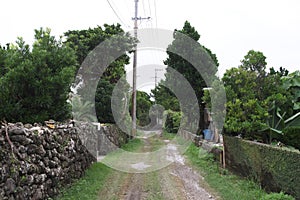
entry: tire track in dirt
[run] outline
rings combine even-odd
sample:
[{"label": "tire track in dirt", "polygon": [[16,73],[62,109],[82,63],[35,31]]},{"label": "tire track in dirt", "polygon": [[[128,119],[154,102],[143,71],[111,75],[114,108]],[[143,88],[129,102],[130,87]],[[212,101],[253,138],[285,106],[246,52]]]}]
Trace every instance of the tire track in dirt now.
[{"label": "tire track in dirt", "polygon": [[146,195],[144,191],[143,190],[143,186],[144,182],[143,179],[144,179],[142,174],[130,174],[130,175],[126,182],[127,182],[122,189],[122,193],[120,197],[120,199],[129,200],[139,200],[144,199],[144,198]]},{"label": "tire track in dirt", "polygon": [[125,180],[128,179],[129,174],[120,172],[118,171],[113,171],[113,172],[107,179],[105,183],[106,183],[103,187],[99,193],[98,198],[100,200],[118,200],[120,195],[121,194],[119,194],[121,190],[123,185],[125,184]]},{"label": "tire track in dirt", "polygon": [[173,176],[170,172],[171,168],[173,168],[173,166],[170,166],[166,168],[159,171],[161,178],[160,182],[162,189],[163,195],[166,200],[186,200],[183,189],[183,185],[181,181],[178,177]]},{"label": "tire track in dirt", "polygon": [[[184,159],[178,152],[176,146],[172,145],[168,156],[175,161],[169,166],[157,171],[149,173],[127,173],[116,171],[108,178],[106,185],[99,194],[99,199],[108,200],[144,200],[148,199],[159,200],[208,200],[215,199],[202,187],[203,177],[187,165],[185,164]],[[142,139],[144,146],[138,152],[149,152],[153,150],[155,141],[157,142],[157,138],[161,138],[158,136],[154,136],[154,139]],[[163,160],[158,160],[158,162],[163,162]]]}]

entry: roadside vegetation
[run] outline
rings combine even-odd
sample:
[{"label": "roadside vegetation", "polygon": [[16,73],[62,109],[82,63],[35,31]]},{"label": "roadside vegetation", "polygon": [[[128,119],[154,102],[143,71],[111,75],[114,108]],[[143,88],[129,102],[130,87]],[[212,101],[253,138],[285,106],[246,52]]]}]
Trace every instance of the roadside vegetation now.
[{"label": "roadside vegetation", "polygon": [[[84,119],[96,117],[88,115],[93,107],[90,101],[85,101],[82,97],[86,88],[80,88],[80,77],[76,77],[77,72],[87,55],[100,43],[116,34],[124,35],[127,39],[124,48],[123,54],[106,69],[97,85],[95,95],[95,108],[97,115],[97,120],[102,123],[116,123],[111,109],[112,92],[119,81],[123,81],[121,102],[119,102],[121,119],[127,124],[130,120],[130,112],[126,111],[130,100],[129,94],[131,89],[129,83],[121,78],[126,74],[125,67],[130,61],[130,53],[137,42],[118,25],[106,25],[85,30],[70,30],[64,34],[65,40],[56,39],[48,28],[35,30],[35,39],[33,45],[28,45],[22,38],[18,38],[15,44],[0,45],[0,87],[2,91],[0,95],[0,120],[6,120],[10,122],[41,123],[50,119],[61,121],[77,118]],[[300,71],[290,73],[283,66],[276,70],[272,67],[268,68],[267,59],[261,51],[250,50],[241,61],[239,66],[227,70],[221,80],[224,85],[227,97],[226,108],[226,117],[224,125],[224,134],[274,145],[300,150]],[[191,52],[190,45],[183,44],[179,32],[189,36],[196,41],[200,41],[200,35],[192,25],[186,21],[182,29],[174,32],[174,40],[167,49],[167,57],[163,64],[167,65],[165,79],[160,81],[150,94],[139,91],[137,95],[137,124],[143,126],[148,125],[153,117],[158,117],[156,112],[148,113],[154,102],[150,99],[154,98],[156,103],[162,105],[167,110],[161,118],[165,117],[165,130],[159,138],[153,137],[148,140],[153,152],[165,144],[163,140],[172,140],[175,135],[167,132],[177,133],[182,121],[188,125],[193,125],[192,122],[199,113],[192,109],[190,99],[186,98],[179,102],[174,93],[164,86],[166,82],[173,83],[178,88],[184,88],[182,83],[172,74],[171,68],[175,69],[188,80],[195,93],[200,109],[200,113],[204,113],[204,102],[210,110],[213,100],[210,96],[218,93],[217,88],[207,91],[203,90],[221,82],[215,74],[212,78],[215,82],[208,85],[192,64],[172,51],[177,45],[185,47],[184,52]],[[201,172],[210,186],[225,200],[240,199],[277,199],[288,200],[293,198],[282,193],[276,193],[268,194],[252,181],[240,178],[223,169],[213,160],[212,156],[192,144],[186,153],[191,164]],[[107,178],[115,171],[100,163],[94,163],[86,172],[85,176],[63,191],[59,199],[96,199]],[[205,50],[213,62],[209,69],[214,75],[218,70],[219,63],[216,55],[209,49],[203,46],[192,50],[199,53]],[[144,144],[143,139],[134,139],[122,147],[123,150],[136,152],[141,150]],[[199,135],[209,126],[200,121],[193,129]],[[218,113],[214,113],[214,122],[218,124]],[[77,94],[70,90],[77,87]],[[181,104],[189,106],[180,108]],[[78,110],[71,109],[78,106]],[[154,172],[153,179],[157,178]],[[154,190],[158,188],[149,188]]]},{"label": "roadside vegetation", "polygon": [[193,144],[188,149],[185,154],[192,165],[204,176],[205,180],[218,194],[223,200],[243,200],[254,199],[265,200],[270,199],[274,200],[278,199],[283,200],[293,200],[294,198],[290,196],[286,195],[282,193],[275,193],[267,194],[258,184],[251,180],[245,179],[232,174],[232,173],[222,168],[218,162],[214,161],[213,155],[208,153],[204,150],[197,147]]},{"label": "roadside vegetation", "polygon": [[98,163],[93,163],[91,167],[85,172],[85,175],[71,186],[63,190],[60,195],[56,198],[54,199],[59,200],[65,200],[84,199],[97,199],[97,196],[99,191],[105,184],[105,182],[107,178],[113,171],[114,170],[101,163],[97,162]]},{"label": "roadside vegetation", "polygon": [[[105,184],[106,181],[109,176],[113,174],[115,170],[103,164],[104,163],[96,162],[98,163],[93,163],[91,167],[87,170],[84,176],[69,187],[63,190],[60,196],[57,197],[56,200],[64,200],[83,199],[87,199],[91,200],[93,199],[97,199],[99,192]],[[143,145],[143,142],[139,139],[133,139],[128,143],[122,146],[122,149],[128,151],[135,152],[139,150]]]}]

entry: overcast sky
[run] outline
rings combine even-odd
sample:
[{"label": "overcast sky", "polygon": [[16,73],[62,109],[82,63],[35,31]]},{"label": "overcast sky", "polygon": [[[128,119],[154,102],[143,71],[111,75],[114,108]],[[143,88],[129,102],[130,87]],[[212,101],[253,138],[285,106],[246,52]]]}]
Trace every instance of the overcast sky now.
[{"label": "overcast sky", "polygon": [[[249,50],[253,49],[258,51],[262,51],[267,58],[268,67],[275,67],[277,70],[281,65],[291,71],[300,70],[300,0],[198,0],[186,0],[182,1],[172,0],[139,0],[139,16],[144,17],[150,16],[153,20],[149,21],[145,20],[140,23],[139,28],[161,28],[170,30],[181,29],[186,19],[200,32],[201,37],[199,42],[204,45],[217,55],[220,65],[220,74],[224,73],[225,69],[238,66],[240,61]],[[127,32],[133,29],[132,23],[134,0],[108,0],[111,4],[121,19],[122,23],[116,16],[106,0],[88,0],[82,1],[72,0],[53,0],[49,1],[37,0],[11,0],[0,2],[0,45],[16,41],[17,36],[21,36],[30,44],[33,39],[34,30],[43,27],[48,27],[52,29],[52,33],[57,36],[61,35],[68,30],[78,30],[105,24],[120,23]]]}]

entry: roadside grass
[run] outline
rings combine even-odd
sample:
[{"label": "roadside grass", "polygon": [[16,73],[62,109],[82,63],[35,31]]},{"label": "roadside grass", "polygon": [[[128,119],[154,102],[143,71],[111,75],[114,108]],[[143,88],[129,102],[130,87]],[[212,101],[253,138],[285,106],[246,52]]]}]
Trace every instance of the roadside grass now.
[{"label": "roadside grass", "polygon": [[[192,144],[188,149],[185,154],[192,165],[196,167],[196,169],[200,171],[205,180],[210,186],[212,188],[220,195],[222,200],[251,200],[249,199],[255,200],[268,199],[268,197],[277,195],[277,193],[268,194],[262,189],[261,189],[259,185],[250,180],[242,178],[232,174],[228,171],[221,168],[218,163],[213,160],[213,155],[206,153],[204,149],[199,148]],[[283,200],[294,199],[291,197],[283,194],[281,199]]]},{"label": "roadside grass", "polygon": [[171,140],[175,138],[176,134],[172,133],[169,133],[165,131],[163,131],[162,135],[162,139],[167,140]]},{"label": "roadside grass", "polygon": [[[85,175],[82,178],[78,180],[69,187],[62,190],[60,195],[57,197],[53,199],[57,200],[68,200],[89,199],[87,200],[97,199],[98,197],[99,192],[105,184],[106,181],[108,177],[112,174],[114,170],[99,162],[95,163],[94,163],[85,171]],[[136,151],[142,147],[143,146],[143,142],[139,139],[133,139],[126,144],[121,147],[123,150],[130,151]]]},{"label": "roadside grass", "polygon": [[152,148],[148,150],[151,152],[153,152],[158,150],[166,144],[162,141],[162,140],[157,137],[152,137],[148,139],[150,147]]},{"label": "roadside grass", "polygon": [[68,188],[63,189],[61,193],[58,197],[54,198],[57,200],[69,200],[88,199],[97,199],[99,191],[104,185],[107,178],[109,174],[111,174],[113,170],[105,165],[104,164],[97,162],[99,163],[93,163],[86,171],[84,176]]},{"label": "roadside grass", "polygon": [[141,139],[137,138],[135,138],[131,140],[127,143],[125,144],[120,148],[126,151],[135,152],[139,150],[143,145],[143,141],[142,143]]},{"label": "roadside grass", "polygon": [[[213,156],[205,152],[203,149],[199,148],[192,144],[185,153],[189,161],[196,169],[200,171],[205,180],[218,194],[223,200],[239,200],[258,199],[265,200],[269,199],[288,200],[294,199],[282,193],[276,193],[268,194],[252,181],[238,177],[223,169],[218,166],[219,164],[213,160]],[[100,191],[105,185],[106,182],[110,175],[113,174],[114,170],[101,163],[94,163],[86,170],[85,175],[71,186],[62,190],[61,194],[54,199],[59,200],[97,199]],[[152,172],[151,176],[147,176],[146,184],[144,189],[149,192],[148,199],[163,199],[163,195],[159,184],[152,184],[152,182],[156,183],[159,178],[157,172]],[[141,149],[143,145],[143,141],[139,139],[133,139],[122,147],[123,150],[130,151],[137,151]],[[161,143],[154,139],[154,148],[160,147]]]},{"label": "roadside grass", "polygon": [[166,140],[170,140],[170,141],[174,139],[176,135],[176,134],[171,133],[163,132],[160,136],[156,135],[152,137],[151,136],[148,140],[150,144],[149,144],[151,147],[151,151],[155,151],[160,149],[161,148],[167,144],[163,141]]}]

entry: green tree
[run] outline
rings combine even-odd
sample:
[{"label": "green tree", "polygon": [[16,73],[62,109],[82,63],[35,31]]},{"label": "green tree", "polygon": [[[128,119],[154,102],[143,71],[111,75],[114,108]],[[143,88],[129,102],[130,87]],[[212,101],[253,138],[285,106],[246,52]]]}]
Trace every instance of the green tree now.
[{"label": "green tree", "polygon": [[96,121],[95,116],[93,115],[91,115],[91,109],[93,108],[93,104],[92,103],[87,101],[85,102],[84,103],[79,95],[73,95],[69,100],[70,103],[73,108],[72,110],[72,114],[75,120],[76,119],[77,119],[81,121]]},{"label": "green tree", "polygon": [[[136,101],[137,105],[136,104],[136,109],[137,125],[141,126],[145,126],[150,124],[150,118],[151,112],[150,114],[150,109],[153,104],[153,103],[150,98],[151,98],[150,95],[143,91],[141,91],[137,90],[137,97]],[[132,108],[132,99],[131,99],[129,108]],[[132,109],[129,110],[130,114],[131,116],[132,114]]]},{"label": "green tree", "polygon": [[[286,110],[286,112],[291,114],[291,107],[290,94],[282,86],[282,81],[281,76],[287,73],[285,69],[282,67],[278,73],[272,67],[269,74],[266,71],[266,64],[267,66],[266,58],[262,52],[250,50],[241,62],[243,64],[237,68],[233,68],[226,71],[222,80],[223,80],[225,86],[227,97],[227,112],[226,121],[224,126],[227,133],[234,134],[241,134],[248,138],[264,140],[266,142],[270,142],[271,133],[262,131],[276,123],[273,116],[277,114],[274,110],[274,104],[277,107],[281,107]],[[255,133],[259,133],[256,136]]]},{"label": "green tree", "polygon": [[[175,96],[172,92],[171,90],[166,87],[161,83],[151,91],[152,96],[155,98],[155,103],[160,105],[164,107],[165,111],[166,110],[180,111],[180,107],[178,99]],[[163,81],[164,80],[160,81],[163,82]]]},{"label": "green tree", "polygon": [[242,63],[241,67],[246,70],[255,72],[260,76],[265,74],[266,64],[267,66],[266,58],[263,54],[262,52],[258,51],[250,50],[244,57],[244,59],[240,62]]},{"label": "green tree", "polygon": [[50,29],[41,29],[35,31],[35,40],[31,51],[29,46],[20,38],[17,40],[16,45],[11,45],[6,51],[6,55],[4,61],[5,69],[8,71],[1,77],[0,81],[1,95],[0,116],[8,121],[37,122],[42,122],[51,118],[55,120],[61,121],[70,117],[70,107],[67,101],[70,90],[71,83],[75,75],[76,63],[76,56],[73,50],[50,34]]},{"label": "green tree", "polygon": [[[134,41],[128,34],[126,34],[119,24],[115,25],[110,25],[104,24],[104,27],[98,26],[94,28],[90,28],[86,30],[75,30],[69,31],[65,33],[66,39],[66,43],[75,50],[77,57],[78,63],[81,64],[85,59],[89,53],[93,50],[101,43],[115,35],[124,35],[128,37],[128,46],[127,50],[130,51],[133,45]],[[96,109],[97,117],[100,122],[114,123],[114,118],[111,109],[111,98],[113,90],[117,83],[125,73],[125,65],[129,64],[129,57],[124,51],[124,55],[120,57],[112,63],[110,65],[105,71],[102,76],[100,81],[98,83],[96,92],[95,97],[95,105]],[[128,89],[124,92],[128,92],[129,87],[123,86]],[[123,84],[128,85],[128,82]]]},{"label": "green tree", "polygon": [[[165,65],[167,65],[167,71],[165,75],[166,81],[179,88],[182,87],[181,83],[174,77],[171,71],[174,69],[182,75],[190,84],[196,95],[198,101],[198,105],[202,114],[203,115],[203,105],[201,104],[203,95],[203,88],[207,87],[207,83],[204,81],[203,76],[208,76],[204,70],[201,75],[197,70],[188,60],[192,60],[196,62],[200,66],[202,62],[205,63],[209,61],[204,61],[198,55],[208,54],[214,63],[213,65],[204,66],[206,71],[210,72],[207,74],[216,74],[218,65],[219,65],[215,54],[213,54],[210,50],[203,46],[192,47],[194,46],[189,44],[182,38],[182,34],[186,35],[192,39],[197,42],[200,38],[199,33],[191,25],[187,20],[182,29],[174,31],[174,38],[173,43],[169,45],[167,50],[168,58],[164,62]],[[156,95],[164,96],[160,93],[167,92],[168,96],[170,96],[174,106],[172,110],[178,110],[178,104],[173,99],[174,95],[168,91],[164,89],[159,88],[158,92],[154,95],[157,100],[163,98]],[[192,110],[183,113],[188,113],[188,116],[185,116],[190,123],[194,117],[194,114]],[[199,124],[198,131],[203,130],[204,126],[203,120],[203,116],[201,116]],[[184,58],[172,52],[177,49],[181,49],[179,50],[184,53],[185,58]],[[189,99],[183,100],[185,105],[190,104]],[[185,92],[183,88],[181,92]],[[194,104],[189,106],[195,106]],[[216,77],[211,77],[212,79]]]},{"label": "green tree", "polygon": [[283,88],[290,91],[292,96],[293,110],[294,108],[295,112],[300,110],[300,71],[296,71],[288,75],[282,77],[283,84]]},{"label": "green tree", "polygon": [[150,119],[149,115],[150,109],[153,104],[153,103],[150,98],[150,94],[149,96],[146,92],[141,91],[137,91],[137,111],[136,109],[137,115],[138,125],[143,126],[145,126],[149,124],[150,123]]},{"label": "green tree", "polygon": [[7,51],[5,47],[2,47],[0,44],[0,76],[2,76],[6,74],[7,70],[5,66],[5,62]]}]

